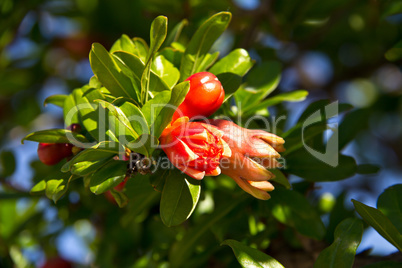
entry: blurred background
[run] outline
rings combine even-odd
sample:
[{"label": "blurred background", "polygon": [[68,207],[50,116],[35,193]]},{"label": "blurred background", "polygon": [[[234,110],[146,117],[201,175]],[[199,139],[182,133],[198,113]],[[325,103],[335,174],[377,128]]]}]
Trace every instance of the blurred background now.
[{"label": "blurred background", "polygon": [[[43,0],[0,0],[0,161],[0,218],[10,220],[16,228],[10,230],[0,227],[0,267],[7,267],[10,258],[39,266],[48,258],[57,255],[84,266],[93,262],[99,252],[108,252],[100,241],[106,236],[117,237],[122,235],[115,232],[100,235],[96,225],[98,214],[117,208],[100,197],[83,193],[76,187],[56,205],[46,198],[30,198],[28,192],[34,183],[57,167],[47,167],[39,162],[37,156],[37,143],[27,142],[21,146],[21,139],[30,132],[48,128],[64,128],[62,110],[52,105],[44,107],[43,102],[49,96],[55,94],[67,94],[75,88],[87,83],[92,74],[87,55],[93,42],[98,42],[108,48],[124,33],[131,37],[141,37],[149,43],[149,26],[157,15],[167,15],[170,29],[184,18],[191,22],[184,29],[183,38],[189,37],[206,18],[219,11],[230,11],[234,15],[229,28],[213,47],[223,56],[234,48],[246,48],[255,61],[279,60],[283,65],[281,82],[277,92],[305,89],[309,91],[309,97],[304,102],[285,104],[291,118],[296,118],[309,103],[321,98],[350,104],[363,110],[357,139],[346,148],[344,153],[355,157],[358,163],[374,163],[382,168],[375,176],[359,175],[337,183],[319,183],[313,194],[315,199],[344,200],[344,209],[350,213],[352,205],[349,199],[353,198],[374,207],[379,194],[390,185],[402,182],[402,2],[389,0],[329,0],[325,1],[311,0],[278,1],[274,0],[229,0],[217,1],[195,0],[140,0],[136,1],[78,0],[47,1]],[[358,252],[373,248],[372,254],[387,255],[396,250],[371,228],[365,232]],[[130,248],[112,248],[126,253]],[[87,206],[78,208],[83,201]],[[290,129],[292,119],[286,127]],[[295,176],[292,181],[299,181]]]}]

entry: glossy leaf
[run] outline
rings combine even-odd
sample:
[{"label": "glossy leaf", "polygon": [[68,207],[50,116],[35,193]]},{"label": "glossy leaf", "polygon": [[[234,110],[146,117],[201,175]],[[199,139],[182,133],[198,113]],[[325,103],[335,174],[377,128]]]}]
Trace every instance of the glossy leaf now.
[{"label": "glossy leaf", "polygon": [[111,161],[96,171],[90,178],[90,190],[95,194],[101,194],[111,189],[116,186],[123,181],[126,176],[127,165],[127,161]]},{"label": "glossy leaf", "polygon": [[163,46],[168,46],[172,43],[177,41],[184,27],[188,24],[188,20],[186,19],[184,19],[177,24],[175,26],[170,33],[169,33]]},{"label": "glossy leaf", "polygon": [[178,225],[188,219],[194,210],[199,200],[201,189],[200,181],[190,178],[176,169],[172,169],[167,175],[162,194],[160,206],[160,215],[163,222],[167,227]]},{"label": "glossy leaf", "polygon": [[161,92],[156,94],[155,97],[150,100],[146,103],[145,103],[141,109],[144,116],[149,126],[150,125],[151,126],[159,115],[161,111],[165,106],[167,104],[168,104],[171,98],[172,92],[170,91],[163,91]]},{"label": "glossy leaf", "polygon": [[78,115],[78,111],[76,107],[77,104],[73,95],[71,94],[66,97],[63,108],[63,113],[64,117],[65,125],[68,126],[75,123],[82,124]]},{"label": "glossy leaf", "polygon": [[160,51],[159,50],[159,55],[162,55],[177,68],[180,68],[182,56],[183,56],[183,52],[179,50],[170,47],[166,47],[168,48],[165,48]]},{"label": "glossy leaf", "polygon": [[112,53],[116,51],[124,51],[137,55],[137,51],[135,46],[132,40],[125,34],[123,34],[120,38],[115,41],[110,50],[110,53]]},{"label": "glossy leaf", "polygon": [[357,169],[355,160],[351,157],[343,155],[338,155],[338,164],[335,168],[329,165],[316,158],[312,155],[303,149],[300,149],[288,155],[286,159],[287,168],[287,172],[298,176],[310,181],[318,182],[319,181],[335,181],[345,179],[355,174]]},{"label": "glossy leaf", "polygon": [[370,225],[383,237],[389,242],[395,246],[398,250],[402,252],[402,234],[398,230],[386,216],[379,210],[375,208],[366,205],[356,200],[352,200],[353,203],[356,210],[363,219]]},{"label": "glossy leaf", "polygon": [[250,267],[261,268],[283,268],[284,266],[276,260],[270,256],[256,249],[247,246],[242,243],[238,242],[239,241],[229,239],[222,242],[221,245],[226,245],[231,247],[237,259],[241,266],[246,268]]},{"label": "glossy leaf", "polygon": [[[141,77],[145,69],[144,63],[136,56],[132,54],[124,52],[115,52],[114,56],[118,57],[132,72],[133,78],[140,87],[140,83]],[[166,82],[159,77],[155,72],[151,70],[150,77],[149,89],[152,94],[156,94],[157,92],[165,91],[170,89]]]},{"label": "glossy leaf", "polygon": [[[113,126],[119,130],[119,135],[127,135],[129,139],[125,142],[130,142],[133,140],[129,138],[131,137],[134,139],[138,138],[140,134],[138,133],[132,128],[130,120],[127,117],[119,107],[115,106],[112,104],[102,100],[98,100],[97,102],[104,108],[110,111],[113,116],[117,119],[119,125],[115,126]],[[123,131],[123,133],[120,132]]]},{"label": "glossy leaf", "polygon": [[47,97],[44,102],[44,106],[49,105],[47,104],[52,104],[62,108],[64,107],[64,103],[67,97],[67,95],[54,95]]},{"label": "glossy leaf", "polygon": [[361,240],[363,232],[363,225],[361,221],[357,219],[353,218],[349,218],[342,221],[336,228],[334,237],[334,242],[327,248],[322,251],[318,257],[314,265],[315,268],[332,268],[339,267],[352,268],[356,252]]},{"label": "glossy leaf", "polygon": [[176,84],[178,81],[180,77],[180,73],[178,69],[174,67],[174,65],[170,62],[169,62],[164,56],[160,55],[156,57],[152,63],[151,70],[155,72],[169,87],[169,88],[173,88]]},{"label": "glossy leaf", "polygon": [[25,138],[21,139],[23,144],[25,140],[32,141],[43,143],[74,143],[72,144],[79,143],[76,145],[80,145],[82,143],[86,143],[87,141],[85,137],[83,135],[75,133],[69,130],[63,129],[51,129],[47,130],[44,130],[35,132],[28,134]]},{"label": "glossy leaf", "polygon": [[308,91],[302,90],[298,90],[290,92],[284,93],[283,93],[267,99],[247,109],[243,114],[246,115],[251,115],[257,111],[263,109],[265,109],[269,107],[286,101],[287,102],[297,102],[305,100],[308,94]]},{"label": "glossy leaf", "polygon": [[205,56],[202,60],[202,61],[196,70],[195,73],[206,71],[212,65],[213,65],[218,58],[219,56],[219,52],[216,52],[212,54],[208,53]]},{"label": "glossy leaf", "polygon": [[231,73],[221,73],[217,75],[218,80],[220,81],[225,92],[225,97],[224,101],[228,100],[237,90],[240,86],[242,81],[242,79],[239,75]]},{"label": "glossy leaf", "polygon": [[138,51],[138,55],[137,55],[144,63],[146,62],[146,58],[148,54],[149,48],[147,44],[144,39],[137,37],[135,37],[132,39],[134,44]]},{"label": "glossy leaf", "polygon": [[322,239],[325,233],[325,227],[317,211],[310,204],[304,196],[297,192],[292,190],[286,190],[278,187],[271,193],[271,199],[267,205],[271,208],[272,214],[278,221],[294,228],[300,233],[306,236],[316,239]]},{"label": "glossy leaf", "polygon": [[149,133],[149,127],[144,115],[140,109],[135,105],[125,99],[117,99],[113,104],[119,107],[122,112],[124,113],[131,125],[131,126],[134,130],[134,131],[140,135]]},{"label": "glossy leaf", "polygon": [[281,64],[276,61],[267,61],[269,62],[264,62],[250,70],[249,74],[248,74],[246,87],[236,92],[236,102],[238,103],[238,107],[242,108],[244,112],[251,108],[262,100],[270,94],[278,85],[280,81],[281,75]]},{"label": "glossy leaf", "polygon": [[181,76],[181,81],[185,80],[186,78],[195,73],[201,64],[204,58],[207,54],[213,44],[218,38],[226,29],[231,19],[231,14],[228,12],[221,12],[216,14],[211,17],[200,26],[194,34],[189,43],[182,58],[181,66],[180,70]]},{"label": "glossy leaf", "polygon": [[232,73],[242,77],[250,70],[254,63],[254,62],[250,57],[247,51],[244,49],[239,48],[232,51],[227,55],[221,59],[211,67],[208,71],[216,75],[223,73]]},{"label": "glossy leaf", "polygon": [[151,25],[150,36],[150,47],[148,53],[146,62],[148,62],[154,55],[159,49],[166,38],[167,34],[167,21],[168,21],[167,17],[163,16],[157,16],[159,17],[155,18]]},{"label": "glossy leaf", "polygon": [[275,182],[282,185],[287,189],[290,189],[291,187],[291,185],[288,180],[282,172],[278,169],[270,169],[270,172],[274,174],[275,176],[274,178],[269,181]]},{"label": "glossy leaf", "polygon": [[94,73],[98,79],[113,95],[117,97],[124,96],[130,98],[134,101],[138,102],[138,98],[130,78],[125,75],[118,66],[114,59],[106,50],[103,46],[97,43],[93,43],[89,58],[92,69]]},{"label": "glossy leaf", "polygon": [[393,224],[398,230],[402,235],[402,184],[398,184],[390,187],[385,190],[379,197],[377,203],[377,207]]},{"label": "glossy leaf", "polygon": [[171,97],[168,104],[159,112],[160,116],[156,117],[155,121],[151,127],[151,135],[155,136],[155,137],[159,138],[162,132],[171,121],[174,113],[178,107],[183,101],[190,88],[190,82],[186,81],[176,85],[172,90]]}]

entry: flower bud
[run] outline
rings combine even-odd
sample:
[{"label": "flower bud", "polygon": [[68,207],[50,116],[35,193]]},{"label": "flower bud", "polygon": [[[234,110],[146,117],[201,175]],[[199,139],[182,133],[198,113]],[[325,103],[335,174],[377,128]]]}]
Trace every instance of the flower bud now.
[{"label": "flower bud", "polygon": [[231,152],[225,141],[222,139],[223,133],[213,126],[207,124],[196,122],[189,122],[188,117],[181,117],[165,129],[160,138],[161,147],[167,155],[170,161],[180,170],[186,174],[196,179],[201,180],[205,176],[216,176],[220,174],[219,162],[222,157],[230,157]]},{"label": "flower bud", "polygon": [[185,80],[190,82],[190,89],[186,96],[184,100],[173,115],[173,122],[180,117],[186,116],[191,119],[195,117],[200,116],[207,117],[213,114],[222,105],[225,95],[224,90],[220,82],[217,77],[213,74],[208,72],[201,72],[193,74]]},{"label": "flower bud", "polygon": [[210,123],[215,126],[224,133],[223,138],[230,148],[232,153],[230,157],[221,159],[221,167],[222,173],[231,177],[242,189],[255,197],[266,201],[270,196],[266,191],[271,191],[275,188],[268,180],[274,177],[273,173],[266,169],[281,167],[277,160],[280,156],[278,152],[282,152],[285,150],[283,146],[284,140],[276,135],[260,130],[251,130],[243,128],[229,121],[223,120],[211,120]]}]

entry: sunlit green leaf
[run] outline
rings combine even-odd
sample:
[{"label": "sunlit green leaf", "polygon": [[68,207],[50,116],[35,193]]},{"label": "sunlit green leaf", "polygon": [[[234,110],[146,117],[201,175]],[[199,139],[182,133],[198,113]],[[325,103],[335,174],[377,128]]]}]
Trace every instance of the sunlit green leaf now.
[{"label": "sunlit green leaf", "polygon": [[180,70],[181,76],[181,81],[185,80],[186,78],[195,73],[203,61],[208,52],[214,43],[217,39],[226,29],[231,19],[231,14],[228,12],[221,12],[214,15],[202,24],[194,34],[189,43],[182,58],[181,66]]},{"label": "sunlit green leaf", "polygon": [[67,97],[67,95],[54,95],[47,97],[44,102],[44,106],[46,106],[48,104],[52,104],[62,108],[64,107],[64,103]]},{"label": "sunlit green leaf", "polygon": [[250,267],[261,268],[283,268],[284,266],[276,260],[270,256],[256,249],[247,246],[242,243],[238,242],[238,241],[230,239],[223,241],[221,245],[226,245],[231,247],[238,261],[242,267],[246,268]]},{"label": "sunlit green leaf", "polygon": [[138,102],[138,98],[130,78],[123,74],[123,73],[111,55],[106,50],[103,46],[97,43],[93,43],[89,58],[92,69],[94,73],[98,79],[113,95],[117,97],[124,96],[130,98],[134,101]]},{"label": "sunlit green leaf", "polygon": [[90,190],[95,194],[101,194],[112,188],[116,186],[123,181],[126,176],[127,166],[127,161],[111,161],[92,174],[90,178]]}]

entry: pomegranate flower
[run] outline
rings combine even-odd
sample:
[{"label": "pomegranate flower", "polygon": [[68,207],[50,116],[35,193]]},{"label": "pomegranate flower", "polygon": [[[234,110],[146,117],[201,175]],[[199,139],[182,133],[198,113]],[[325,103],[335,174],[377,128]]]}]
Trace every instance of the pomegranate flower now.
[{"label": "pomegranate flower", "polygon": [[219,165],[221,157],[230,157],[231,151],[224,140],[222,139],[223,133],[213,126],[207,124],[196,122],[189,122],[188,117],[180,117],[164,130],[160,138],[160,143],[162,148],[167,155],[170,161],[180,170],[186,174],[196,179],[201,180],[205,176],[218,176],[221,172]]},{"label": "pomegranate flower", "polygon": [[278,152],[282,152],[285,150],[283,146],[284,140],[280,137],[262,130],[251,130],[243,128],[229,121],[217,119],[209,122],[220,130],[224,132],[223,140],[228,144],[232,152],[231,156],[221,159],[221,167],[222,173],[231,177],[243,190],[259,199],[266,200],[271,197],[266,191],[272,191],[274,187],[268,180],[274,178],[273,174],[265,168],[273,169],[281,166],[277,160],[280,156]]}]

